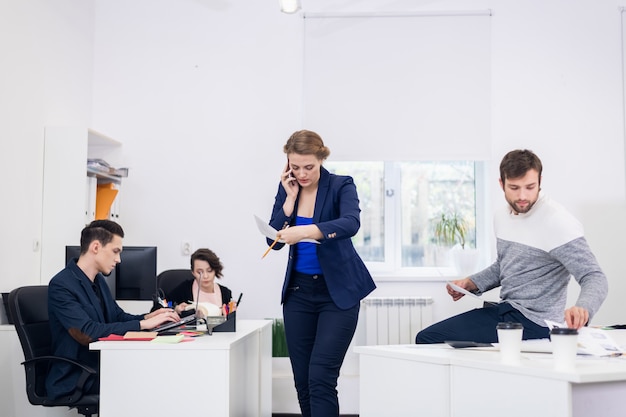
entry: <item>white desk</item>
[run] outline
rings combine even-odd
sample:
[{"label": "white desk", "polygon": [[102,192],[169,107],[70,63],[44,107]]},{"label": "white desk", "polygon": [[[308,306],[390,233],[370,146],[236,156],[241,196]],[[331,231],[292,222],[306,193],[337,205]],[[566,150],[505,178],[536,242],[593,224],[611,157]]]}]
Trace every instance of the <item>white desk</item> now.
[{"label": "white desk", "polygon": [[272,366],[271,359],[271,320],[237,320],[237,332],[215,333],[198,337],[191,341],[174,344],[160,344],[143,341],[102,341],[91,343],[90,349],[100,351],[101,359],[100,417],[135,417],[139,416],[193,414],[220,417],[271,417],[271,407]]},{"label": "white desk", "polygon": [[533,353],[523,353],[522,363],[518,366],[501,364],[497,350],[452,349],[444,345],[397,345],[393,346],[361,346],[354,349],[360,356],[360,417],[378,417],[384,415],[407,416],[458,417],[494,416],[521,417],[535,416],[540,417],[623,417],[626,413],[626,406],[622,404],[626,394],[626,358],[578,358],[574,372],[558,372],[554,370],[551,354]]}]

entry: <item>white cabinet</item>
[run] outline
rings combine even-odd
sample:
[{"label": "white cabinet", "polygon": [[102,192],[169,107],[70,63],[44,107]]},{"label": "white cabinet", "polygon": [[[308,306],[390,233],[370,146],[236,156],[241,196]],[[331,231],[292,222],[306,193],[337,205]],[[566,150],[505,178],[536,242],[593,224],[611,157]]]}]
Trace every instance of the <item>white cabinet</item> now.
[{"label": "white cabinet", "polygon": [[87,157],[87,132],[86,128],[70,127],[46,127],[44,134],[44,159],[42,215],[41,244],[41,284],[47,284],[51,278],[65,266],[65,245],[79,245],[81,231],[84,226],[85,182],[85,165]]},{"label": "white cabinet", "polygon": [[[79,244],[81,231],[90,220],[90,206],[95,207],[96,190],[92,186],[86,168],[87,158],[101,158],[107,160],[118,160],[121,149],[121,143],[92,130],[78,127],[45,127],[44,139],[43,200],[41,238],[41,259],[40,282],[46,285],[51,278],[65,266],[65,246]],[[117,181],[116,187],[121,185],[121,177],[114,176],[106,180],[104,175],[94,175],[95,181]],[[114,208],[114,218],[118,219],[119,213]]]},{"label": "white cabinet", "polygon": [[119,160],[121,148],[121,143],[100,133],[89,129],[88,136],[87,189],[85,206],[86,224],[95,219],[109,219],[119,222],[120,212],[120,204],[122,179],[128,176],[128,172],[126,168],[115,167],[111,162]]}]

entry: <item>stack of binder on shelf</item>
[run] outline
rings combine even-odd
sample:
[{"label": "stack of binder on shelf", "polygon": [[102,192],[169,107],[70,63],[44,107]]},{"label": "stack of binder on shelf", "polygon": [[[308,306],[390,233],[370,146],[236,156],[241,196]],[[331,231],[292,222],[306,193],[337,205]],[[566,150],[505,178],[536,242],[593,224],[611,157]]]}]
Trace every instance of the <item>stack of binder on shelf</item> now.
[{"label": "stack of binder on shelf", "polygon": [[128,168],[115,168],[110,166],[105,160],[101,159],[87,159],[87,166],[88,170],[97,173],[101,173],[105,175],[117,177],[128,177]]}]

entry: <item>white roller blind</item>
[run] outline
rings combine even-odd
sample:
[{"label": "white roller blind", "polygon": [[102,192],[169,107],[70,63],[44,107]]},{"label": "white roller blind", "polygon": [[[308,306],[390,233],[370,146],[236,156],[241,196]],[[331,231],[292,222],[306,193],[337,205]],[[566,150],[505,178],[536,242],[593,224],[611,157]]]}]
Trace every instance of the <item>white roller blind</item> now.
[{"label": "white roller blind", "polygon": [[491,151],[490,126],[490,18],[487,12],[461,15],[370,15],[342,16],[304,15],[303,128],[317,131],[325,139],[335,160],[362,160],[489,159]]},{"label": "white roller blind", "polygon": [[[623,98],[622,96],[623,103],[626,103],[626,8],[621,8],[621,21],[622,43],[622,73],[623,81],[622,90]],[[623,106],[624,116],[624,120],[626,124],[626,106]],[[626,158],[626,136],[624,137],[625,147],[625,160]]]}]

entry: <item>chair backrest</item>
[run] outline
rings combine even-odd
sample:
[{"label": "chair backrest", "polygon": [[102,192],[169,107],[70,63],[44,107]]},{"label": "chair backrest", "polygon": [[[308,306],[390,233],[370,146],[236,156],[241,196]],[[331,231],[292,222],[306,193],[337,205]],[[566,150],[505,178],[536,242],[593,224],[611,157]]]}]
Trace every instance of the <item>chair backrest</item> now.
[{"label": "chair backrest", "polygon": [[[79,414],[86,416],[91,416],[98,413],[99,405],[99,394],[83,394],[82,385],[69,394],[56,399],[50,399],[46,397],[45,384],[49,368],[49,364],[53,361],[63,361],[67,363],[68,359],[53,356],[51,332],[49,324],[48,307],[48,285],[18,287],[9,293],[9,308],[25,358],[26,391],[29,402],[34,405],[50,406],[65,406],[76,409]],[[93,369],[88,373],[93,375]],[[75,362],[69,361],[80,367]]]},{"label": "chair backrest", "polygon": [[171,293],[171,291],[184,281],[189,281],[194,279],[193,275],[189,269],[173,269],[161,272],[157,277],[157,285],[158,291],[162,291],[165,296]]},{"label": "chair backrest", "polygon": [[[26,286],[15,289],[9,293],[9,307],[22,348],[25,360],[51,355],[51,334],[48,316],[48,301],[47,297],[48,287],[44,285],[38,286]],[[45,403],[45,380],[49,365],[45,362],[41,362],[26,368],[26,383],[29,400],[32,404],[39,405]]]}]

